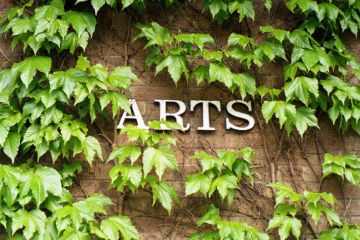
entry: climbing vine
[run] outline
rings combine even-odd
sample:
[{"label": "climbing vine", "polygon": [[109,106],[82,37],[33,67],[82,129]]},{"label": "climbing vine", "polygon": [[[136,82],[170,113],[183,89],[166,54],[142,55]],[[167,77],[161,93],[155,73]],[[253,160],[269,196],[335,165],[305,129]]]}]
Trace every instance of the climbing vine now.
[{"label": "climbing vine", "polygon": [[[96,194],[92,195],[81,201],[74,201],[72,195],[65,187],[71,178],[69,174],[75,166],[65,165],[60,173],[52,168],[41,166],[31,166],[26,163],[17,167],[6,165],[0,165],[1,181],[1,197],[0,202],[1,208],[0,217],[1,223],[4,227],[9,237],[11,236],[15,239],[89,239],[90,235],[96,236],[100,239],[119,239],[119,235],[124,239],[139,239],[139,234],[128,218],[124,216],[119,215],[108,217],[100,221],[94,216],[99,214],[106,215],[106,207],[113,204],[109,198],[102,195]],[[66,178],[61,176],[65,174]]]},{"label": "climbing vine", "polygon": [[[9,61],[0,72],[0,149],[4,155],[0,167],[0,222],[8,237],[14,239],[140,239],[140,234],[128,216],[123,216],[123,208],[118,215],[106,216],[107,208],[113,204],[111,199],[101,194],[85,195],[83,199],[75,200],[69,189],[77,184],[84,192],[78,178],[83,169],[83,159],[92,167],[95,160],[107,159],[106,164],[113,164],[109,172],[110,186],[121,193],[121,201],[126,200],[127,195],[143,190],[150,192],[154,205],[158,203],[171,215],[176,202],[181,209],[181,198],[196,194],[213,202],[226,200],[230,207],[239,196],[251,202],[241,191],[256,192],[256,168],[253,163],[255,152],[252,148],[224,149],[215,152],[205,151],[194,152],[191,161],[199,161],[198,171],[184,177],[183,194],[167,178],[167,174],[179,174],[180,168],[175,151],[177,140],[169,130],[183,130],[178,124],[161,120],[148,122],[150,129],[141,129],[132,125],[125,126],[120,132],[121,137],[126,136],[125,144],[118,144],[117,122],[121,113],[132,113],[126,91],[139,79],[126,60],[124,65],[110,69],[99,63],[93,64],[83,55],[95,32],[99,11],[107,5],[130,16],[146,12],[152,4],[163,5],[168,9],[186,6],[190,2],[170,0],[160,1],[134,0],[79,0],[75,1],[55,0],[21,1],[6,12],[1,23],[0,34],[10,38],[12,48],[22,47],[23,55],[14,63]],[[200,9],[219,25],[225,24],[234,17],[249,28],[250,34],[234,32],[227,36],[227,43],[222,45],[209,33],[177,31],[153,21],[139,22],[135,24],[138,33],[132,42],[142,42],[147,52],[145,63],[147,68],[154,68],[156,74],[166,71],[177,86],[183,80],[224,88],[236,96],[258,102],[263,119],[256,118],[263,134],[262,120],[270,125],[275,122],[291,136],[302,138],[310,128],[319,128],[319,119],[324,114],[344,132],[353,130],[360,135],[360,86],[354,83],[360,76],[360,66],[355,55],[348,49],[342,38],[343,32],[357,36],[360,25],[360,0],[338,1],[286,0],[284,5],[290,13],[297,14],[298,23],[291,29],[283,29],[268,25],[261,26],[259,30],[264,39],[260,41],[252,36],[248,21],[255,19],[257,4],[251,0],[203,0]],[[326,152],[322,166],[319,191],[300,191],[272,178],[268,187],[274,194],[269,200],[274,206],[272,216],[266,220],[265,233],[243,221],[235,221],[221,217],[219,209],[212,203],[203,217],[197,220],[197,232],[189,235],[189,239],[269,239],[276,234],[283,240],[293,237],[300,239],[305,226],[309,227],[315,239],[359,239],[359,225],[342,219],[334,209],[337,200],[331,193],[321,192],[322,183],[333,175],[358,187],[360,180],[360,160],[355,154],[333,155]],[[275,88],[258,79],[257,70],[272,62],[278,63],[283,68],[283,82]],[[112,141],[98,124],[98,120],[115,123]],[[313,228],[321,218],[326,219],[330,228],[316,233]],[[271,0],[264,0],[261,6],[270,14],[274,7]],[[104,156],[104,147],[98,136],[102,136],[110,146],[109,156]],[[94,129],[102,133],[94,135]],[[277,155],[270,165],[276,163]],[[281,154],[282,136],[279,145]],[[206,223],[212,230],[203,227]],[[68,58],[74,60],[65,63]]]},{"label": "climbing vine", "polygon": [[[159,133],[154,130],[161,130],[163,126],[169,129],[174,129],[181,130],[181,127],[175,123],[160,121],[153,121],[148,123],[151,130],[145,129],[141,129],[132,125],[128,125],[121,130],[121,134],[126,134],[130,142],[136,143],[132,144],[123,145],[113,150],[109,157],[109,161],[113,160],[117,160],[117,164],[111,169],[109,174],[112,186],[117,188],[118,191],[123,192],[128,189],[135,193],[141,185],[141,187],[150,186],[153,198],[153,204],[159,202],[170,214],[174,201],[179,202],[179,198],[173,186],[168,181],[163,180],[163,176],[167,169],[178,171],[178,166],[175,155],[171,148],[171,146],[176,144],[176,138],[166,133]],[[128,159],[130,160],[130,165],[124,162]],[[138,159],[141,163],[136,165]],[[153,172],[156,174],[149,174]]]}]

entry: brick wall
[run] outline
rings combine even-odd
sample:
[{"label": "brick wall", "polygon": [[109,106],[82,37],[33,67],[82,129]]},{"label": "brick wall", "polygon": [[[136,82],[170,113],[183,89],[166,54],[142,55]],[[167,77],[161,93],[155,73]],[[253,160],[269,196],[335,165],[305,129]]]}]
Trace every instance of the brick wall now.
[{"label": "brick wall", "polygon": [[[177,88],[165,72],[155,77],[153,69],[147,70],[144,65],[146,53],[143,49],[145,41],[130,42],[137,30],[132,26],[136,21],[145,22],[155,21],[167,26],[174,31],[211,33],[219,45],[224,45],[231,32],[250,34],[260,42],[259,26],[270,24],[280,28],[291,29],[297,21],[282,5],[275,4],[276,11],[272,17],[258,2],[255,21],[250,21],[239,24],[237,16],[221,26],[211,22],[210,16],[201,13],[201,6],[193,0],[189,5],[166,10],[162,5],[154,5],[143,15],[127,14],[105,8],[99,12],[97,30],[85,54],[95,63],[100,62],[110,68],[127,63],[134,69],[142,81],[134,84],[128,96],[137,99],[140,108],[145,120],[158,118],[158,108],[154,103],[154,99],[176,99],[184,101],[189,106],[190,99],[218,100],[222,102],[223,113],[211,112],[211,123],[218,130],[210,133],[197,132],[195,127],[201,122],[201,113],[199,108],[193,114],[185,113],[185,119],[193,126],[190,131],[184,134],[177,133],[178,141],[176,152],[181,171],[177,173],[167,174],[166,178],[175,184],[182,199],[182,207],[177,206],[170,217],[160,206],[152,206],[152,198],[146,191],[128,195],[122,205],[120,195],[114,190],[108,188],[109,183],[108,172],[112,165],[97,161],[91,169],[88,165],[81,177],[82,190],[78,185],[72,188],[73,195],[80,198],[93,193],[102,193],[112,198],[117,205],[108,210],[115,213],[123,206],[123,212],[133,220],[142,235],[143,239],[183,239],[194,231],[196,218],[202,215],[209,202],[200,196],[184,198],[184,191],[182,187],[186,174],[196,171],[198,167],[197,162],[189,157],[195,150],[215,151],[219,149],[236,149],[250,145],[256,152],[257,156],[254,162],[256,173],[254,189],[245,185],[241,187],[240,193],[235,202],[231,207],[215,198],[211,200],[221,207],[223,215],[231,219],[244,220],[265,230],[268,218],[272,215],[272,202],[268,200],[272,193],[265,185],[272,180],[268,160],[275,162],[273,172],[276,180],[290,183],[301,192],[305,189],[315,191],[319,190],[319,179],[321,175],[321,162],[324,152],[339,154],[350,152],[360,155],[360,137],[350,131],[344,136],[325,118],[320,120],[320,129],[309,130],[302,139],[295,135],[288,137],[275,125],[265,125],[262,131],[258,124],[249,132],[240,133],[225,130],[224,123],[226,115],[224,103],[237,97],[217,86],[197,85],[191,81],[187,84],[181,82]],[[360,190],[345,184],[344,192],[340,191],[342,184],[335,179],[330,178],[324,181],[321,190],[332,192],[339,200],[336,208],[339,214],[355,222],[360,222]],[[283,82],[281,62],[264,65],[256,75],[258,81],[270,87],[278,86]],[[17,61],[21,53],[19,48],[10,52],[9,41],[0,37],[1,63]],[[355,38],[345,36],[348,44],[353,52],[358,53],[359,44]],[[12,0],[2,0],[0,4],[0,13],[5,12],[12,4]],[[112,132],[112,123],[98,122],[110,136]],[[110,147],[104,140],[103,145],[105,158],[109,153]],[[327,226],[323,220],[317,231]],[[346,204],[351,201],[350,207],[346,210]],[[250,74],[255,74],[254,70],[249,70]],[[125,141],[120,137],[119,144]],[[72,57],[68,56],[71,64]],[[94,129],[93,134],[99,133]]]}]

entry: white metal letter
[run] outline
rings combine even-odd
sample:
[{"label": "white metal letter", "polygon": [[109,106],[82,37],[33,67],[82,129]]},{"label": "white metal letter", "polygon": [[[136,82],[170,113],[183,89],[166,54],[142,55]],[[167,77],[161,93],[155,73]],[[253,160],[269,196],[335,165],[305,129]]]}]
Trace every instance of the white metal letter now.
[{"label": "white metal letter", "polygon": [[133,114],[134,115],[128,115],[128,114],[125,110],[123,113],[119,123],[117,127],[118,129],[122,129],[124,126],[124,124],[125,120],[129,119],[132,120],[136,120],[137,124],[137,127],[141,129],[149,129],[149,127],[145,125],[144,121],[140,112],[137,104],[135,99],[129,99],[130,107]]},{"label": "white metal letter", "polygon": [[248,123],[246,126],[242,127],[237,126],[231,123],[229,119],[230,118],[226,118],[226,129],[233,129],[241,131],[245,131],[253,128],[255,124],[255,121],[253,117],[248,114],[242,113],[235,110],[234,111],[233,105],[237,103],[239,103],[243,104],[247,107],[249,111],[252,111],[251,101],[247,102],[240,100],[233,100],[227,103],[227,112],[231,115],[238,118],[243,119],[244,119],[249,122]]},{"label": "white metal letter", "polygon": [[[158,103],[159,103],[160,114],[159,115],[159,119],[162,120],[162,119],[166,121],[168,117],[172,117],[175,118],[176,122],[183,128],[183,131],[186,131],[190,129],[190,125],[188,122],[185,127],[184,124],[184,122],[182,117],[180,116],[186,111],[186,107],[185,103],[179,100],[165,100],[155,99],[154,101]],[[177,104],[177,105],[179,109],[177,112],[171,113],[167,113],[167,103],[172,103]],[[164,126],[162,126],[160,127],[164,130],[169,130]]]},{"label": "white metal letter", "polygon": [[216,129],[212,127],[210,125],[209,109],[209,105],[211,104],[215,106],[220,113],[221,110],[221,106],[220,101],[211,101],[195,100],[191,100],[190,103],[190,111],[193,111],[198,104],[202,104],[203,114],[202,122],[202,126],[197,128],[197,130],[209,131],[213,131]]}]

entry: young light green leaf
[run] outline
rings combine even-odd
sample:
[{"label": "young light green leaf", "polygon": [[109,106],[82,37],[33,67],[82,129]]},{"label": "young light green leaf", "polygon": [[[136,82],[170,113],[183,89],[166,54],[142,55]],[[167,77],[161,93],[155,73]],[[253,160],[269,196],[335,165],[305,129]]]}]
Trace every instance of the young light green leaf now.
[{"label": "young light green leaf", "polygon": [[144,176],[146,177],[153,168],[155,168],[156,174],[159,176],[160,180],[162,176],[167,168],[174,169],[172,170],[177,170],[178,168],[176,160],[174,155],[171,151],[169,147],[165,145],[161,145],[158,149],[151,147],[146,148],[143,154],[143,164]]},{"label": "young light green leaf", "polygon": [[22,81],[26,87],[27,88],[33,80],[37,71],[44,73],[47,76],[51,68],[52,62],[50,57],[40,56],[33,56],[27,58],[21,62],[13,64],[13,70],[19,73],[20,73],[20,77]]},{"label": "young light green leaf", "polygon": [[264,102],[261,109],[263,115],[266,122],[268,122],[273,116],[274,115],[278,118],[280,123],[280,127],[282,127],[284,123],[290,119],[291,120],[293,119],[296,114],[296,109],[294,105],[283,101],[264,101]]},{"label": "young light green leaf", "polygon": [[138,24],[135,26],[141,31],[139,35],[137,35],[133,41],[135,41],[140,38],[145,37],[148,41],[147,45],[145,46],[146,48],[153,45],[164,46],[167,44],[172,42],[172,37],[166,28],[165,28],[161,26],[157,23],[156,22],[152,22],[146,25]]},{"label": "young light green leaf", "polygon": [[12,235],[20,229],[24,228],[23,232],[25,239],[33,239],[34,234],[37,233],[41,236],[44,234],[46,217],[45,213],[38,209],[27,212],[26,210],[20,209],[14,215],[12,223]]},{"label": "young light green leaf", "polygon": [[12,163],[14,163],[16,155],[17,155],[19,148],[20,143],[20,139],[21,137],[19,133],[15,132],[10,132],[7,137],[4,143],[3,148],[4,153],[12,160]]},{"label": "young light green leaf", "polygon": [[123,162],[127,157],[129,157],[131,161],[132,164],[140,157],[141,153],[141,149],[139,146],[133,145],[124,145],[119,147],[118,147],[113,150],[110,155],[108,161],[114,160],[116,157],[119,161],[119,163]]},{"label": "young light green leaf", "polygon": [[288,238],[291,233],[297,238],[295,239],[299,239],[301,231],[301,227],[302,227],[301,221],[296,218],[292,217],[277,215],[276,214],[269,222],[269,224],[268,229],[279,228],[278,232],[281,240],[284,240]]},{"label": "young light green leaf", "polygon": [[309,103],[310,93],[317,97],[319,96],[318,87],[318,80],[315,78],[310,78],[303,76],[299,76],[301,77],[297,77],[293,80],[286,82],[286,83],[284,87],[285,93],[287,100],[298,99],[306,105],[310,104]]},{"label": "young light green leaf", "polygon": [[64,20],[70,24],[71,24],[74,29],[79,37],[86,31],[90,34],[91,37],[93,33],[94,33],[96,24],[96,19],[91,13],[85,12],[67,11],[63,16],[63,20]]},{"label": "young light green leaf", "polygon": [[55,196],[61,196],[62,192],[61,176],[55,169],[47,167],[38,167],[35,171],[31,171],[24,175],[25,180],[21,183],[21,187],[20,196],[26,196],[31,192],[37,206],[38,207],[45,201],[49,194],[49,193]]},{"label": "young light green leaf", "polygon": [[189,77],[189,72],[187,64],[187,61],[185,57],[181,55],[170,55],[157,65],[156,70],[156,75],[164,69],[167,68],[170,75],[173,81],[177,84],[183,73],[187,81]]},{"label": "young light green leaf", "polygon": [[91,136],[87,136],[84,142],[82,142],[82,147],[85,157],[89,164],[93,164],[92,163],[95,157],[96,156],[100,158],[102,161],[102,153],[101,146],[98,140],[95,138]]},{"label": "young light green leaf", "polygon": [[204,174],[199,173],[197,174],[193,174],[186,177],[185,188],[185,192],[186,196],[193,194],[200,191],[204,196],[207,196],[208,190],[209,192],[211,182],[211,178],[208,176]]},{"label": "young light green leaf", "polygon": [[270,187],[276,190],[276,194],[275,198],[276,204],[275,206],[279,205],[280,203],[284,203],[284,200],[288,199],[289,200],[293,202],[297,202],[301,200],[301,195],[295,192],[288,186],[282,183],[278,182],[270,184],[269,185]]},{"label": "young light green leaf", "polygon": [[100,228],[105,234],[108,238],[109,239],[119,239],[121,235],[121,237],[125,240],[140,239],[140,236],[138,232],[128,217],[117,215],[119,216],[113,216],[106,219],[101,222]]},{"label": "young light green leaf", "polygon": [[150,176],[149,175],[146,179],[149,183],[151,187],[153,194],[153,206],[158,200],[161,204],[161,205],[168,211],[169,215],[172,207],[173,201],[174,200],[179,203],[179,199],[174,189],[168,182],[161,180],[160,181],[154,177]]}]

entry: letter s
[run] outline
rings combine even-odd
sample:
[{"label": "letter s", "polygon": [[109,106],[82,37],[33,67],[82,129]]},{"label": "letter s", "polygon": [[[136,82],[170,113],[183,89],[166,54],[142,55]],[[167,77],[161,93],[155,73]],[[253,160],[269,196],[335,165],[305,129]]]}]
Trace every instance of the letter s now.
[{"label": "letter s", "polygon": [[247,107],[249,111],[252,111],[251,101],[247,102],[240,100],[233,100],[229,102],[228,103],[226,107],[229,114],[240,119],[243,119],[247,121],[249,123],[244,127],[240,127],[235,125],[230,122],[229,118],[226,118],[226,129],[232,129],[240,131],[245,131],[253,128],[255,124],[255,121],[253,117],[248,114],[243,113],[235,110],[233,107],[234,104],[239,103],[243,104]]}]

